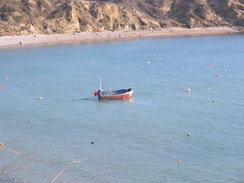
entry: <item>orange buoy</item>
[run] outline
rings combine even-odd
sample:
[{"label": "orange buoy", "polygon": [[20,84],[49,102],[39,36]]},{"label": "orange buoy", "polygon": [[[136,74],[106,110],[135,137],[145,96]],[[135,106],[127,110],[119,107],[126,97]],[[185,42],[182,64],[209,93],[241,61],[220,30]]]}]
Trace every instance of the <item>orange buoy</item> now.
[{"label": "orange buoy", "polygon": [[213,64],[209,64],[210,67],[213,67]]},{"label": "orange buoy", "polygon": [[186,92],[190,93],[192,91],[190,90],[192,89],[188,88],[187,87]]},{"label": "orange buoy", "polygon": [[93,92],[94,96],[97,96],[98,94],[98,90],[96,90]]},{"label": "orange buoy", "polygon": [[4,143],[2,142],[0,142],[0,148],[4,146]]}]

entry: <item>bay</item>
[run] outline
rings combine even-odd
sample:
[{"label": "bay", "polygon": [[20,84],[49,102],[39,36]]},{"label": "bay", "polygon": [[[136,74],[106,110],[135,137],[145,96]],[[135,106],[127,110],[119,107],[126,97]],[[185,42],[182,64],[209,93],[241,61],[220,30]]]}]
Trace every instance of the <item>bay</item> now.
[{"label": "bay", "polygon": [[[24,180],[28,182],[42,183],[51,182],[64,167],[65,171],[54,182],[85,183],[119,182],[123,183],[192,182],[244,182],[244,123],[243,119],[244,99],[244,61],[244,38],[242,34],[233,36],[197,37],[141,39],[130,41],[110,42],[91,44],[61,45],[57,46],[11,49],[0,49],[0,84],[5,85],[0,90],[0,142],[5,142],[5,147],[0,150],[0,168],[12,165],[3,171],[17,181]],[[99,88],[99,76],[102,77],[103,88],[109,90],[134,87],[134,99],[127,101],[98,101],[93,95],[93,91]],[[186,92],[187,87],[191,89],[191,93]],[[37,100],[40,96],[44,100]],[[7,81],[2,79],[8,77]]]}]

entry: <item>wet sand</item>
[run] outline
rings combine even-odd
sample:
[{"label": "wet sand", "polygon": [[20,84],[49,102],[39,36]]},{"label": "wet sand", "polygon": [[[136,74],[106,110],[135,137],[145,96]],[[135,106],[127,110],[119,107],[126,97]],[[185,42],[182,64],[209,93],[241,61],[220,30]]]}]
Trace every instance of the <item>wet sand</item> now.
[{"label": "wet sand", "polygon": [[28,46],[26,47],[32,46],[62,44],[88,43],[108,41],[119,40],[126,40],[142,38],[159,37],[173,37],[196,36],[220,35],[235,34],[241,33],[236,28],[224,27],[199,28],[190,28],[192,29],[184,28],[180,28],[174,27],[172,28],[166,28],[150,30],[132,31],[115,31],[93,32],[87,32],[67,34],[38,35],[18,36],[6,36],[0,37],[0,48],[19,47]]}]

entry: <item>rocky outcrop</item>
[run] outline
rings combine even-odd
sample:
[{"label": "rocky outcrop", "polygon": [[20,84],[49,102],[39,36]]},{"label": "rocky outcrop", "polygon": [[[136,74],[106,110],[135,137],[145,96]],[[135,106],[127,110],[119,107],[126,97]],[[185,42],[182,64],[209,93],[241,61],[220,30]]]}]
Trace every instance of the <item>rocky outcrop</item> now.
[{"label": "rocky outcrop", "polygon": [[143,14],[131,7],[125,7],[125,6],[112,3],[102,3],[94,2],[76,1],[65,3],[56,9],[58,10],[51,13],[44,22],[45,26],[49,28],[51,32],[56,32],[60,33],[88,31],[90,32],[94,31],[115,30],[128,30],[147,29],[153,27],[160,27],[159,22],[146,18]]},{"label": "rocky outcrop", "polygon": [[197,27],[220,26],[226,25],[229,26],[244,26],[244,0],[188,0],[186,1],[178,0],[94,0],[9,0],[0,0],[0,35],[17,35],[40,34],[67,33],[89,31],[87,32],[110,30],[141,30],[155,28],[175,26],[184,27]]},{"label": "rocky outcrop", "polygon": [[223,20],[227,22],[231,25],[244,26],[244,0],[209,0],[207,1],[209,5],[212,9],[213,9],[217,16],[222,17]]}]

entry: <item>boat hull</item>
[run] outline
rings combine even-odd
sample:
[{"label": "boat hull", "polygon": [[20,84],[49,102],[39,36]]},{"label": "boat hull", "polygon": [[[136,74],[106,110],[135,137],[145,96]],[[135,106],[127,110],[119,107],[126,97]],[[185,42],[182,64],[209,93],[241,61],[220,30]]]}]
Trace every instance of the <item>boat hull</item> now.
[{"label": "boat hull", "polygon": [[104,92],[100,91],[98,93],[98,99],[116,100],[120,100],[123,99],[121,100],[129,99],[133,97],[133,90],[131,89],[127,89],[129,90],[120,90],[108,92]]}]

